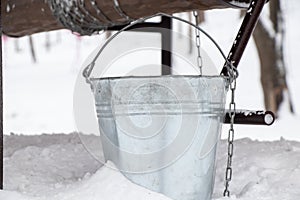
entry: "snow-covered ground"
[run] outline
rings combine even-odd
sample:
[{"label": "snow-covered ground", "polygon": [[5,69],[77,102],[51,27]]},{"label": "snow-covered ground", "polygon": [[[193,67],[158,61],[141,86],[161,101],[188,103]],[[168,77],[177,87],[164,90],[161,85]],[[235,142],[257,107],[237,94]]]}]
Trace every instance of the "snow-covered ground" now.
[{"label": "snow-covered ground", "polygon": [[[37,58],[37,64],[31,60],[27,36],[18,40],[20,52],[15,51],[16,39],[6,38],[4,42],[4,96],[5,168],[5,190],[0,192],[0,199],[6,200],[25,199],[31,200],[42,199],[48,200],[57,199],[75,200],[88,199],[101,199],[105,200],[120,199],[136,200],[145,199],[154,200],[167,198],[142,188],[131,183],[123,177],[121,173],[104,166],[96,160],[93,156],[102,157],[100,138],[94,135],[66,134],[72,132],[82,131],[74,121],[73,100],[73,93],[76,80],[83,62],[90,53],[103,42],[104,35],[89,37],[77,37],[66,31],[48,33],[51,45],[50,49],[45,48],[46,34],[37,34],[33,36]],[[237,126],[236,135],[239,139],[236,143],[234,161],[234,177],[231,186],[233,197],[230,199],[248,200],[252,199],[273,200],[298,200],[300,196],[300,142],[300,122],[300,89],[300,80],[297,76],[300,72],[298,65],[300,42],[299,38],[300,32],[298,25],[300,3],[296,0],[284,2],[286,17],[286,58],[288,70],[288,81],[296,113],[292,115],[287,110],[287,106],[282,107],[279,118],[272,127],[254,126]],[[240,65],[240,76],[238,81],[237,104],[239,108],[250,109],[263,109],[263,100],[259,74],[259,67],[253,41],[250,41]],[[204,27],[220,44],[227,53],[235,36],[240,21],[238,17],[239,13],[232,10],[208,11]],[[225,142],[221,141],[218,155],[218,160],[214,198],[219,199],[222,195],[226,149]],[[226,138],[227,126],[223,126],[222,138]],[[21,134],[25,135],[15,135],[10,133]]]},{"label": "snow-covered ground", "polygon": [[[5,191],[0,192],[0,200],[83,200],[81,199],[89,200],[97,199],[108,200],[117,200],[121,199],[132,200],[139,200],[143,199],[154,200],[167,200],[168,198],[142,188],[130,182],[119,172],[110,167],[111,163],[105,166],[95,160],[82,144],[80,138],[84,137],[85,143],[99,154],[99,137],[93,135],[89,136],[74,133],[68,135],[64,134],[31,136],[19,136],[17,135],[5,136]],[[263,142],[253,141],[249,139],[240,139],[235,142],[237,151],[236,149],[234,160],[234,177],[231,185],[232,195],[231,199],[248,200],[258,199],[265,200],[299,200],[300,192],[300,142],[282,140],[274,142]],[[220,200],[223,190],[223,186],[226,146],[225,141],[222,141],[219,146],[217,161],[217,168],[214,198]]]}]

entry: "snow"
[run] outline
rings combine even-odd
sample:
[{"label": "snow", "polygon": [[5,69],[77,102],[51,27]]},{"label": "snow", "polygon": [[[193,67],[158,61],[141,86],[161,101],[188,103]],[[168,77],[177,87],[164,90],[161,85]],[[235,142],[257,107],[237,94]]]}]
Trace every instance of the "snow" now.
[{"label": "snow", "polygon": [[[99,149],[100,140],[97,136],[91,135],[82,135],[75,133],[67,135],[63,134],[33,136],[15,135],[5,136],[5,190],[0,193],[0,200],[17,200],[21,199],[36,200],[78,200],[85,199],[89,200],[98,199],[106,200],[119,199],[138,200],[142,199],[157,200],[167,200],[168,198],[145,189],[130,182],[118,171],[109,163],[102,167],[102,163],[97,160],[87,152],[81,142],[80,138],[85,137],[86,145],[92,147],[96,153],[99,153]],[[252,199],[275,200],[283,199],[298,200],[300,193],[300,142],[290,141],[282,139],[275,142],[263,142],[253,141],[249,139],[240,139],[235,142],[236,150],[234,160],[234,177],[231,186],[231,191],[234,196],[230,199],[248,200]],[[226,142],[222,141],[219,145],[217,161],[216,179],[214,195],[214,200],[222,200],[221,196],[223,189],[224,167],[225,162]]]},{"label": "snow", "polygon": [[[4,151],[5,159],[5,190],[0,192],[0,200],[63,200],[100,199],[104,200],[121,199],[136,200],[145,199],[154,200],[158,199],[167,200],[164,196],[145,189],[130,182],[118,171],[112,169],[112,162],[105,166],[100,162],[103,158],[100,139],[97,135],[65,134],[82,130],[74,118],[73,99],[73,92],[77,77],[83,62],[94,49],[103,43],[104,35],[89,37],[78,37],[73,35],[68,31],[49,32],[51,48],[47,50],[45,34],[37,34],[33,36],[38,62],[33,64],[30,56],[27,36],[17,40],[22,51],[17,53],[14,49],[16,40],[11,38],[3,38],[4,84],[4,117],[5,147]],[[300,95],[300,83],[298,62],[300,42],[297,38],[300,34],[300,30],[296,25],[300,16],[298,11],[300,5],[297,0],[292,0],[285,2],[286,28],[286,60],[288,68],[288,82],[296,114],[292,115],[288,110],[287,101],[281,108],[279,118],[271,127],[259,126],[236,126],[236,133],[235,152],[233,164],[234,176],[231,185],[232,199],[243,200],[257,199],[266,200],[298,200],[300,195],[300,135],[298,131],[300,127],[300,107],[299,103]],[[253,40],[251,40],[240,63],[240,74],[236,96],[238,108],[243,109],[263,110],[263,103],[262,90],[260,86],[259,66]],[[204,27],[218,42],[225,52],[229,51],[240,23],[238,12],[229,9],[221,11],[208,11]],[[219,146],[214,199],[221,200],[230,198],[222,198],[223,185],[226,156],[227,151],[225,141],[221,141]],[[226,138],[228,126],[224,124],[222,138]],[[213,58],[214,62],[222,66],[223,61],[218,58]],[[85,133],[95,133],[93,130]]]},{"label": "snow", "polygon": [[[167,199],[163,195],[154,193],[131,183],[118,172],[113,169],[112,163],[108,163],[105,167],[99,168],[103,165],[93,158],[84,148],[77,134],[62,135],[23,136],[16,136],[14,135],[5,137],[5,143],[7,146],[5,153],[5,187],[7,191],[0,192],[0,199],[42,199],[49,200],[55,199],[59,200],[64,199],[97,199],[100,197],[103,199],[147,199],[160,200]],[[94,142],[100,140],[95,136],[85,136],[89,142],[89,145],[94,146],[99,144]],[[31,146],[32,143],[38,144],[38,146]],[[17,144],[22,144],[27,147],[21,147]]]}]

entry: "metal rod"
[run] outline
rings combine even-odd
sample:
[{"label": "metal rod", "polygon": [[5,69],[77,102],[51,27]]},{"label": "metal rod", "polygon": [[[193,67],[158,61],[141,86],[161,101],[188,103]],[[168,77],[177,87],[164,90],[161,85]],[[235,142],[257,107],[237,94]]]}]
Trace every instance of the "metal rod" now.
[{"label": "metal rod", "polygon": [[[240,110],[236,110],[234,121],[234,124],[253,125],[265,125],[269,126],[273,124],[275,120],[275,116],[273,112],[269,111],[258,111]],[[227,110],[226,112],[224,122],[226,124],[230,124],[230,114]]]},{"label": "metal rod", "polygon": [[172,22],[171,18],[163,16],[161,20],[161,27],[163,28],[161,31],[161,65],[161,70],[162,75],[170,75],[172,72],[171,65],[172,67],[172,55],[171,50],[172,52],[172,34],[171,30],[172,28]]},{"label": "metal rod", "polygon": [[[3,149],[4,151],[3,142],[3,78],[2,69],[3,71],[2,64],[2,28],[1,17],[0,20],[0,54],[1,52],[0,61],[0,188],[2,191],[3,187],[3,178],[4,168],[4,164]],[[0,2],[0,7],[2,6]]]},{"label": "metal rod", "polygon": [[[142,28],[153,28],[153,27],[157,28],[161,28],[162,26],[162,22],[144,22],[146,23],[142,23],[136,24],[131,27],[125,30],[127,31],[135,29],[142,29],[140,30],[133,30],[135,31],[150,32],[154,31],[152,32],[158,32],[157,30],[153,29],[154,30],[148,29],[143,30]],[[126,24],[126,25],[117,26],[109,27],[108,26],[107,30],[117,31],[120,30],[129,25],[130,24]]]},{"label": "metal rod", "polygon": [[[249,40],[253,32],[258,21],[259,17],[266,2],[266,0],[252,0],[245,16],[241,26],[239,30],[235,40],[229,53],[227,58],[230,63],[235,67],[238,67],[238,65],[246,47]],[[227,63],[228,62],[226,62],[221,72],[222,75],[228,76]]]}]

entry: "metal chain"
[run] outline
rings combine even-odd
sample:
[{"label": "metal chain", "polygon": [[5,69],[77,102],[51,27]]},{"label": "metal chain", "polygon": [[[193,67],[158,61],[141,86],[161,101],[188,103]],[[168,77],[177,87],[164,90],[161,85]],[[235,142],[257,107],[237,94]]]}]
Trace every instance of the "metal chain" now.
[{"label": "metal chain", "polygon": [[121,17],[125,18],[127,21],[131,20],[133,19],[129,17],[122,9],[120,5],[118,0],[113,0],[114,4],[114,7],[115,9]]},{"label": "metal chain", "polygon": [[113,25],[113,23],[111,19],[106,15],[104,13],[100,8],[97,3],[96,0],[90,0],[90,2],[92,6],[96,12],[98,16],[100,16],[103,20],[104,18],[103,22],[104,21],[110,25]]},{"label": "metal chain", "polygon": [[[123,25],[128,23],[133,20],[128,16],[126,14],[120,7],[118,0],[113,0],[115,9],[119,14],[121,16],[127,20],[120,22],[114,22],[107,16],[104,13],[101,9],[97,4],[95,0],[86,1],[82,0],[66,0],[62,1],[58,0],[45,0],[45,3],[48,3],[54,16],[56,17],[63,26],[69,29],[82,35],[91,35],[100,31],[105,30],[110,26],[116,26]],[[87,3],[89,3],[96,12],[94,17],[88,8]]]},{"label": "metal chain", "polygon": [[[200,35],[200,31],[199,29],[195,29],[195,32],[196,38],[195,38],[197,50],[197,67],[198,65],[200,75],[202,75],[202,68],[203,62],[201,54],[201,44]],[[195,23],[197,27],[199,25],[198,12],[198,11],[193,11],[194,19],[195,17]]]},{"label": "metal chain", "polygon": [[48,0],[48,2],[53,13],[55,17],[59,20],[62,25],[69,29],[82,35],[90,35],[97,31],[102,30],[106,28],[106,24],[99,20],[98,20],[92,16],[87,11],[81,3],[80,6],[77,0],[70,0],[69,2],[63,1],[52,0]]},{"label": "metal chain", "polygon": [[87,20],[88,22],[93,24],[97,26],[102,25],[104,24],[102,23],[100,23],[98,19],[95,17],[86,9],[85,0],[78,0],[76,1],[77,3],[77,7],[82,11],[81,13],[83,14],[83,18],[86,18],[86,22]]},{"label": "metal chain", "polygon": [[228,150],[227,165],[225,175],[225,189],[223,195],[224,196],[230,196],[229,186],[232,179],[232,172],[233,174],[232,165],[232,161],[234,150],[234,137],[235,133],[234,128],[234,122],[236,111],[235,95],[236,87],[236,79],[238,75],[238,73],[235,67],[231,64],[231,68],[230,66],[231,72],[230,80],[231,100],[229,106],[230,126],[228,134]]}]

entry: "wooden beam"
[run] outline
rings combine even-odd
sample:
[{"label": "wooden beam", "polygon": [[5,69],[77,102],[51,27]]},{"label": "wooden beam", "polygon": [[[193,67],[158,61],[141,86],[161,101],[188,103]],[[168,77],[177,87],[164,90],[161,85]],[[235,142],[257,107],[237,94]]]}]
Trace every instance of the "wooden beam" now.
[{"label": "wooden beam", "polygon": [[[3,26],[3,33],[9,36],[15,37],[19,37],[36,33],[41,32],[55,30],[64,28],[53,15],[47,2],[52,0],[1,0],[1,15]],[[219,8],[235,7],[228,3],[232,0],[119,0],[121,8],[132,18],[137,19],[143,17],[152,15],[159,12],[162,12],[170,14],[199,9],[204,10]],[[119,22],[126,22],[116,11],[114,8],[113,0],[95,0],[97,4],[103,11],[105,15],[109,17],[112,21]],[[84,0],[86,8],[95,18],[101,19],[97,15],[89,0]],[[238,0],[236,2],[247,2],[250,0]],[[60,0],[65,1],[67,0]]]}]

